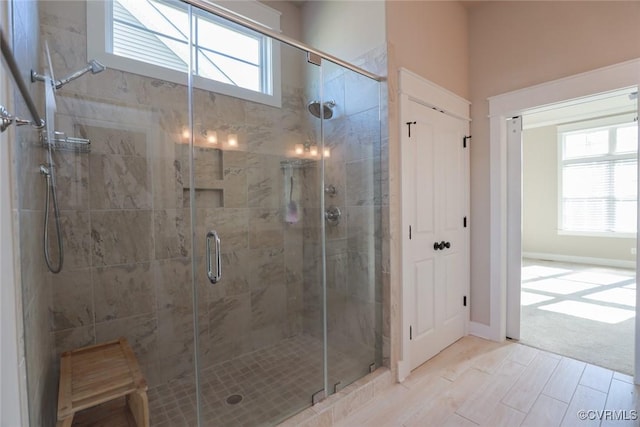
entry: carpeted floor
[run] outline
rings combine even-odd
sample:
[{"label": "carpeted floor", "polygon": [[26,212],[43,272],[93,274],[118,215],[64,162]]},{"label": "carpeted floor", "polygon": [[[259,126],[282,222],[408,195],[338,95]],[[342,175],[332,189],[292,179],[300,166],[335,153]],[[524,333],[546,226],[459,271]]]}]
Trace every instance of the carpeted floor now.
[{"label": "carpeted floor", "polygon": [[635,308],[635,270],[561,263],[523,259],[522,284],[521,343],[631,375],[633,371]]}]

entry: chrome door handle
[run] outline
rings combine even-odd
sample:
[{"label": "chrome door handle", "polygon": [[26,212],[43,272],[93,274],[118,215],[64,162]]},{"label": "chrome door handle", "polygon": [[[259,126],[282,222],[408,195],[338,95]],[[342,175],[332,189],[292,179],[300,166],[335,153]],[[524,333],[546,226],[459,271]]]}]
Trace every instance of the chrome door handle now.
[{"label": "chrome door handle", "polygon": [[[207,275],[211,283],[215,284],[219,282],[222,274],[221,269],[221,261],[220,238],[215,230],[211,230],[207,233],[206,240],[206,246],[207,268]],[[212,269],[211,250],[211,240],[213,237],[215,239],[216,259],[216,272],[215,275]]]}]

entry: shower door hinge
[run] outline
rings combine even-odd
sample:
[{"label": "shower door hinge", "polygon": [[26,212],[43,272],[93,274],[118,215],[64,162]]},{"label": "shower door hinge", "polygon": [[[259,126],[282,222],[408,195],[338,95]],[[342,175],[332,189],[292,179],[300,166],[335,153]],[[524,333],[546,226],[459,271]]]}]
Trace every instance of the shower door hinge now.
[{"label": "shower door hinge", "polygon": [[418,122],[414,121],[412,122],[406,122],[406,124],[408,127],[408,137],[411,138],[411,125],[414,125]]},{"label": "shower door hinge", "polygon": [[409,339],[410,338],[411,341],[412,339],[412,326],[410,326],[409,331],[410,335]]},{"label": "shower door hinge", "polygon": [[467,146],[467,140],[469,140],[473,137],[471,136],[464,136],[463,139],[463,148],[466,148]]},{"label": "shower door hinge", "polygon": [[463,296],[463,306],[465,306],[466,308],[467,304],[467,296]]},{"label": "shower door hinge", "polygon": [[410,224],[409,229],[409,238],[411,241],[412,237],[412,228]]},{"label": "shower door hinge", "polygon": [[307,61],[312,64],[319,66],[321,66],[322,58],[321,56],[315,53],[311,52],[307,52]]},{"label": "shower door hinge", "polygon": [[463,227],[466,228],[467,226],[467,219],[466,215],[463,219]]},{"label": "shower door hinge", "polygon": [[327,395],[326,394],[325,389],[322,389],[316,392],[317,393],[312,394],[312,405],[314,405],[326,399]]}]

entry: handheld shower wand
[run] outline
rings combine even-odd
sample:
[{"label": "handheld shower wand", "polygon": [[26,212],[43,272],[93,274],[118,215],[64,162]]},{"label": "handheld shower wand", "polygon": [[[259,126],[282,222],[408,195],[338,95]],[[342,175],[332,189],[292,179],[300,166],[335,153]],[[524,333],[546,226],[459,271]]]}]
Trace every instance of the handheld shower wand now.
[{"label": "handheld shower wand", "polygon": [[[92,58],[85,67],[65,77],[54,82],[56,90],[61,88],[61,87],[74,80],[80,77],[90,71],[94,74],[104,71],[106,67],[98,61]],[[39,81],[45,81],[45,76],[37,73],[33,70],[31,72],[31,78],[32,82]]]}]

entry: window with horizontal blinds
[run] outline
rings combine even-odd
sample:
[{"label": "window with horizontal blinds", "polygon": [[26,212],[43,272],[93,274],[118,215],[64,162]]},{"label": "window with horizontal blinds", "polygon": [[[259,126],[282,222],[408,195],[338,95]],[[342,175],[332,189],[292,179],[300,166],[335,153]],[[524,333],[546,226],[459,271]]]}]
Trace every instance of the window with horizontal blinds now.
[{"label": "window with horizontal blinds", "polygon": [[[112,20],[113,24],[111,46],[114,54],[160,66],[186,72],[190,57],[189,46],[189,23],[187,7],[184,3],[170,0],[113,0]],[[195,55],[194,74],[227,84],[265,93],[269,93],[270,89],[267,83],[268,67],[266,37],[256,32],[225,21],[209,14],[196,13],[193,18],[195,27],[193,45]]]},{"label": "window with horizontal blinds", "polygon": [[[194,7],[190,26],[188,5],[178,0],[106,0],[101,2],[87,1],[87,24],[92,30],[87,32],[87,47],[89,56],[103,62],[107,67],[185,85],[189,62],[192,61],[193,83],[195,87],[270,105],[281,106],[280,57],[279,43],[255,31]],[[280,12],[254,0],[246,0],[239,2],[224,2],[222,8],[273,30],[280,31]]]},{"label": "window with horizontal blinds", "polygon": [[603,233],[615,233],[628,234],[636,232],[637,204],[637,155],[638,137],[637,122],[559,132],[560,148],[560,230],[564,232]]},{"label": "window with horizontal blinds", "polygon": [[[189,56],[187,37],[188,33],[179,32],[166,22],[167,17],[159,13],[155,17],[151,14],[145,15],[150,24],[157,22],[154,29],[147,26],[138,20],[126,7],[129,2],[124,0],[113,2],[113,12],[111,50],[114,54],[180,71],[187,72]],[[145,8],[135,8],[140,16],[144,16]],[[188,31],[188,21],[181,26],[187,27],[183,30]],[[182,57],[186,54],[186,58]]]}]

